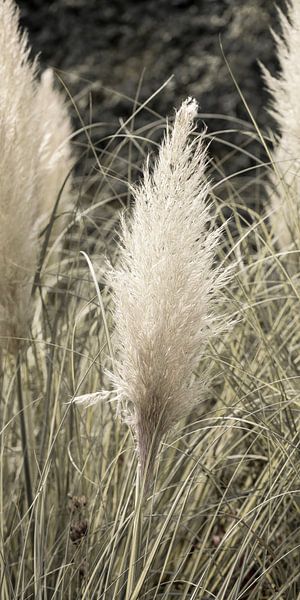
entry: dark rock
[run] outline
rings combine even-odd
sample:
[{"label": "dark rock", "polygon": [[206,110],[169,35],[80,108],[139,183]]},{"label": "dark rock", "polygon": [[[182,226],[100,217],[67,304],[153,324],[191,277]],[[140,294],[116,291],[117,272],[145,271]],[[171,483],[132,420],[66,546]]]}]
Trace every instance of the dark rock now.
[{"label": "dark rock", "polygon": [[[46,3],[42,0],[19,0],[23,25],[28,28],[34,53],[39,52],[42,66],[54,66],[62,71],[61,75],[74,95],[83,90],[90,90],[97,81],[93,104],[93,120],[118,124],[118,118],[125,118],[131,113],[133,102],[126,97],[134,98],[143,72],[140,100],[148,98],[174,73],[173,79],[151,103],[151,108],[163,116],[170,113],[188,95],[196,96],[203,113],[224,114],[251,122],[222,56],[221,45],[235,77],[260,127],[265,128],[273,124],[266,110],[268,99],[262,82],[258,59],[273,71],[277,68],[270,26],[277,28],[277,16],[275,4],[273,0],[175,0],[113,0],[109,2],[97,0],[53,0]],[[231,165],[231,171],[249,166],[251,160],[239,152]],[[89,94],[80,99],[80,110],[85,122],[89,121]],[[227,122],[205,118],[210,131],[233,126]],[[214,144],[213,151],[221,158],[229,150],[222,144]],[[138,124],[144,123],[145,115],[139,115]],[[237,136],[232,138],[235,144],[241,139]],[[115,90],[120,94],[114,95],[111,90]]]}]

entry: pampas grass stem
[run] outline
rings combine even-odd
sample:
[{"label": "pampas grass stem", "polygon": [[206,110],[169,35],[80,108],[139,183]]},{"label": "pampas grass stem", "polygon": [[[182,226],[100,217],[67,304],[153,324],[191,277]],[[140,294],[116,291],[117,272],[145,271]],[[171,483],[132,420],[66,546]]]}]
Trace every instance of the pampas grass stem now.
[{"label": "pampas grass stem", "polygon": [[33,501],[32,482],[31,474],[30,461],[28,447],[28,440],[26,422],[24,410],[24,406],[22,386],[21,363],[21,350],[19,349],[16,359],[16,374],[17,394],[19,414],[20,428],[21,439],[23,459],[24,469],[24,477],[27,502],[29,513],[31,513],[33,505]]}]

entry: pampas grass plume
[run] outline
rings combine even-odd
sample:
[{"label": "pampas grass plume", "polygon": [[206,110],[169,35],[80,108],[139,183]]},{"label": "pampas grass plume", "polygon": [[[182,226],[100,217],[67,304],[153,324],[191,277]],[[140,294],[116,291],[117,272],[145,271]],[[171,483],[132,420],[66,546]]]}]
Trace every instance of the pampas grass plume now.
[{"label": "pampas grass plume", "polygon": [[141,185],[133,188],[134,204],[131,219],[123,218],[120,239],[120,251],[118,263],[108,274],[108,281],[113,291],[115,328],[114,339],[117,361],[112,379],[123,415],[134,431],[142,474],[151,472],[161,440],[203,397],[206,374],[203,370],[199,378],[194,376],[210,338],[224,327],[218,311],[219,291],[229,274],[215,265],[215,252],[221,230],[212,227],[211,208],[208,200],[209,184],[205,176],[206,156],[203,135],[190,140],[197,111],[196,100],[187,99],[176,114],[173,128],[168,128],[157,159],[152,170],[148,159]]},{"label": "pampas grass plume", "polygon": [[291,243],[300,240],[300,203],[299,199],[300,187],[299,179],[300,157],[300,105],[299,101],[300,81],[299,56],[300,50],[300,4],[298,0],[292,0],[288,5],[288,16],[279,11],[282,32],[281,36],[274,35],[277,47],[277,54],[280,66],[280,72],[278,76],[274,77],[263,67],[265,80],[272,97],[272,103],[271,112],[278,126],[279,134],[273,156],[274,164],[274,172],[272,178],[270,194],[272,198],[272,225],[280,250],[287,250]]},{"label": "pampas grass plume", "polygon": [[39,236],[43,227],[48,223],[60,189],[71,167],[71,155],[68,139],[71,131],[70,122],[62,97],[53,87],[52,75],[48,70],[39,84],[36,78],[37,64],[29,61],[29,48],[26,34],[19,32],[19,12],[13,0],[0,0],[0,144],[1,148],[0,167],[0,208],[1,212],[0,235],[0,347],[7,347],[7,337],[11,339],[8,348],[14,352],[18,344],[17,339],[26,335],[28,319],[30,314],[30,297],[33,277],[37,266],[40,245]]}]

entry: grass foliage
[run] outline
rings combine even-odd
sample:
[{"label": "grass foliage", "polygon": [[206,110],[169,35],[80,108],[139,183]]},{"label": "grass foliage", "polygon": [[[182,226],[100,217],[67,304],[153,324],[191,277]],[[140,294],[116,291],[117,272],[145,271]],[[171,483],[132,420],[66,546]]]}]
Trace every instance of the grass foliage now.
[{"label": "grass foliage", "polygon": [[[21,340],[17,359],[4,350],[1,363],[0,496],[0,528],[1,600],[168,600],[176,597],[182,600],[294,600],[300,598],[299,555],[300,547],[299,372],[300,324],[300,278],[294,268],[297,247],[291,243],[287,252],[277,247],[269,222],[270,206],[261,211],[265,182],[275,169],[269,154],[270,139],[258,129],[249,110],[249,123],[233,123],[232,129],[239,129],[245,145],[229,145],[227,131],[212,132],[219,119],[211,117],[208,138],[216,137],[230,149],[223,162],[212,161],[208,168],[216,222],[224,228],[215,259],[225,267],[235,264],[234,275],[223,290],[220,310],[226,310],[234,324],[212,340],[193,373],[195,381],[209,367],[210,385],[201,403],[162,441],[154,468],[154,483],[146,492],[139,477],[138,460],[132,431],[118,416],[111,393],[86,410],[74,403],[73,398],[102,390],[108,387],[107,369],[111,368],[113,322],[111,292],[105,284],[105,258],[116,264],[118,253],[117,234],[119,214],[131,201],[130,183],[138,178],[148,150],[155,152],[165,121],[135,99],[131,116],[111,138],[91,143],[90,127],[83,127],[76,139],[85,172],[74,183],[76,206],[61,234],[65,242],[59,253],[52,250],[58,242],[48,238],[41,251],[42,257],[32,296],[33,316],[28,337]],[[248,139],[256,139],[259,157],[252,156],[253,166],[242,176],[228,171],[238,153],[247,153]],[[137,113],[142,110],[151,114],[152,124],[140,128],[134,124]]]},{"label": "grass foliage", "polygon": [[[225,223],[219,259],[227,264],[237,261],[235,277],[224,293],[224,303],[237,321],[233,328],[212,343],[204,360],[211,365],[211,385],[205,401],[162,445],[156,466],[154,487],[147,499],[142,499],[136,481],[138,469],[134,441],[128,427],[117,419],[114,403],[104,400],[85,411],[70,402],[75,396],[102,389],[109,360],[107,329],[112,332],[109,291],[101,284],[103,255],[114,258],[117,203],[124,205],[124,197],[110,192],[116,171],[121,172],[119,150],[130,152],[131,143],[146,144],[137,130],[98,157],[102,165],[102,188],[94,194],[94,203],[78,209],[75,220],[66,233],[67,246],[58,265],[51,264],[52,286],[46,269],[35,292],[35,309],[30,340],[24,340],[18,367],[8,354],[2,363],[1,404],[1,597],[5,600],[14,598],[157,599],[294,599],[299,595],[299,340],[299,286],[297,277],[288,274],[289,255],[275,250],[267,220],[243,202],[243,191],[229,177],[216,182],[221,165],[210,166],[215,171],[214,197],[218,220]],[[24,471],[24,447],[20,430],[18,396],[21,392],[26,423],[26,444],[29,460],[29,473]],[[88,252],[97,271],[101,304],[81,250]],[[122,157],[124,183],[130,166]],[[28,506],[28,477],[34,501]],[[89,184],[84,177],[82,185],[87,197]],[[229,210],[232,216],[229,222],[223,217]]]}]

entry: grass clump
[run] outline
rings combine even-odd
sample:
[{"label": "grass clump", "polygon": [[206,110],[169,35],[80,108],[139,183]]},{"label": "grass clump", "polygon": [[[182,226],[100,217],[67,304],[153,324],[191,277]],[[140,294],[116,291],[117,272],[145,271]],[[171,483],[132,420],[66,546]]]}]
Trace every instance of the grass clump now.
[{"label": "grass clump", "polygon": [[[93,146],[87,126],[78,139],[91,175],[78,179],[77,211],[62,232],[52,231],[54,245],[65,235],[58,262],[51,262],[51,280],[43,271],[33,293],[29,336],[16,362],[7,344],[3,349],[1,367],[0,493],[0,539],[1,599],[162,600],[177,598],[184,600],[294,600],[299,598],[300,495],[299,478],[299,273],[289,268],[289,248],[279,248],[267,216],[257,210],[252,198],[260,198],[272,164],[259,158],[247,179],[224,172],[224,164],[209,162],[204,173],[207,131],[199,139],[192,127],[198,109],[193,101],[185,102],[167,131],[153,169],[146,165],[142,184],[126,186],[133,173],[140,174],[145,156],[164,120],[158,117],[151,130],[134,127],[135,114],[141,109],[136,98],[131,119],[109,140]],[[252,120],[241,132],[268,150],[270,141]],[[123,218],[120,245],[115,238],[120,212],[132,200],[131,216]],[[99,401],[84,412],[73,402],[77,396]],[[131,428],[117,416],[116,397],[128,411]],[[231,145],[228,161],[248,149]],[[117,397],[108,373],[113,367],[117,382]],[[5,1],[0,6],[8,8],[15,20],[13,4]],[[200,393],[208,372],[210,381],[205,393]],[[54,205],[63,185],[59,175],[60,188],[53,192]],[[231,328],[223,327],[225,314],[230,316]],[[146,481],[140,486],[139,461]],[[113,266],[107,280],[106,257]],[[223,282],[233,264],[234,275]],[[14,328],[6,335],[18,336]],[[132,156],[141,157],[133,165]],[[249,187],[252,201],[247,204]],[[15,280],[18,291],[23,283]]]}]

